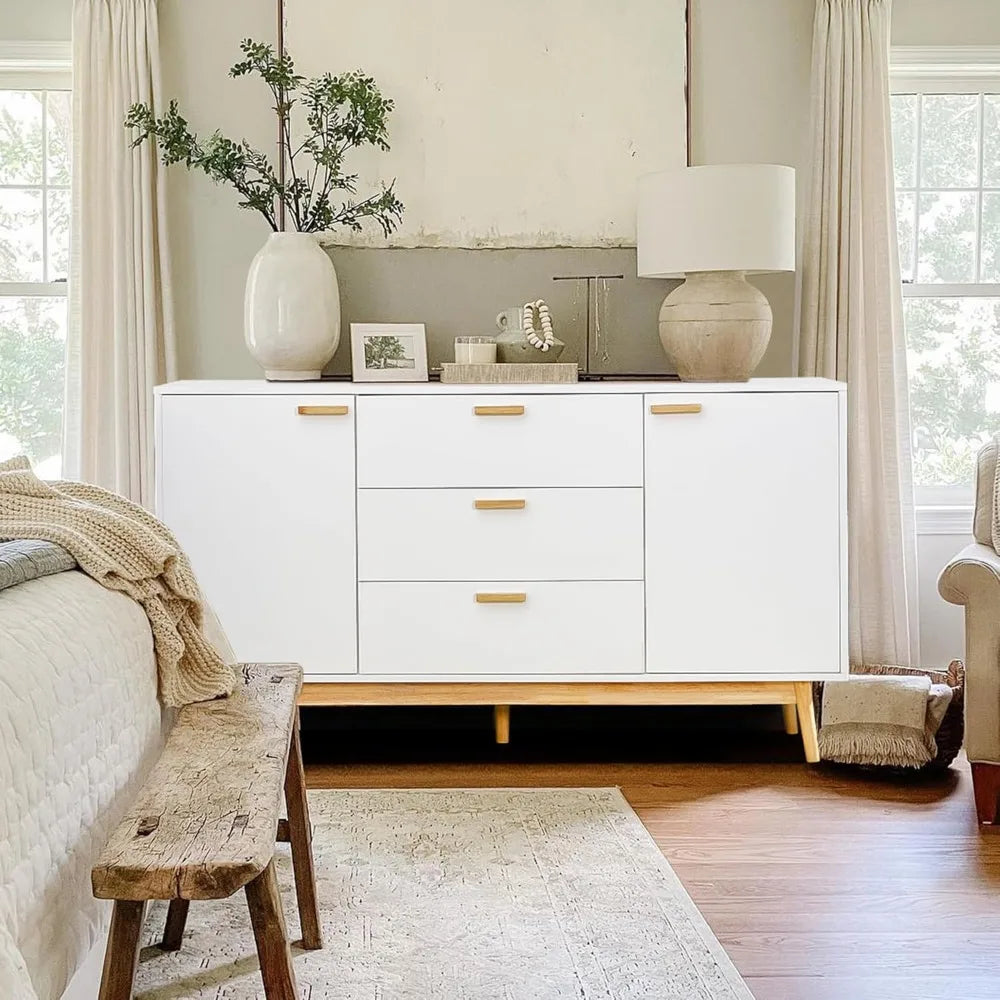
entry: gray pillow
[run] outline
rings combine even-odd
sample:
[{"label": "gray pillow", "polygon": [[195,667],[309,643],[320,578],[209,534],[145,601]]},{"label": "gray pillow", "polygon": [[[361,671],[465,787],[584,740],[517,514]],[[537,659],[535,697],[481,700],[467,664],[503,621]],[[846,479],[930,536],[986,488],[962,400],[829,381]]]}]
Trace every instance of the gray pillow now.
[{"label": "gray pillow", "polygon": [[12,541],[0,541],[0,591],[31,580],[75,569],[77,564],[74,558],[62,547],[52,542],[37,540],[16,540]]}]

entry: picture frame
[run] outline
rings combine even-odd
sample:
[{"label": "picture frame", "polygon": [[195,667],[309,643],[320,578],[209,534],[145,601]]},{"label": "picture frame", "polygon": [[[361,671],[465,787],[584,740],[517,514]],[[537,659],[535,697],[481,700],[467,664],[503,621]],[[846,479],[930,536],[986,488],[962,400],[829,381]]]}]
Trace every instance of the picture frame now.
[{"label": "picture frame", "polygon": [[351,323],[352,379],[356,382],[428,382],[428,370],[425,324],[385,324]]}]

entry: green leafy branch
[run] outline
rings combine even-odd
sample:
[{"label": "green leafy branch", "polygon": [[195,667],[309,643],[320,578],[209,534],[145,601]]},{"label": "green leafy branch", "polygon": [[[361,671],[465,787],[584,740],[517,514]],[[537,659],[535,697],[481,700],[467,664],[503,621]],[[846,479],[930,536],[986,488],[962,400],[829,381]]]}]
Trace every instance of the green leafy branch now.
[{"label": "green leafy branch", "polygon": [[[295,72],[291,56],[276,54],[272,46],[247,39],[239,46],[245,58],[231,67],[231,77],[256,75],[270,88],[280,128],[280,145],[288,173],[282,180],[266,156],[243,139],[235,141],[217,131],[203,142],[190,128],[173,100],[160,118],[146,104],[134,104],[129,110],[124,126],[136,131],[133,147],[151,139],[158,146],[164,165],[183,163],[189,169],[199,169],[216,182],[230,184],[241,197],[239,206],[261,212],[273,230],[278,230],[276,205],[284,205],[298,232],[321,232],[341,226],[361,232],[363,219],[373,219],[387,237],[401,222],[404,206],[395,193],[395,182],[358,201],[358,175],[346,172],[346,155],[353,149],[369,145],[389,151],[387,121],[395,103],[382,95],[373,79],[357,71],[336,75],[327,73],[310,80]],[[296,145],[293,141],[292,113],[298,104],[305,113],[305,135]]]}]

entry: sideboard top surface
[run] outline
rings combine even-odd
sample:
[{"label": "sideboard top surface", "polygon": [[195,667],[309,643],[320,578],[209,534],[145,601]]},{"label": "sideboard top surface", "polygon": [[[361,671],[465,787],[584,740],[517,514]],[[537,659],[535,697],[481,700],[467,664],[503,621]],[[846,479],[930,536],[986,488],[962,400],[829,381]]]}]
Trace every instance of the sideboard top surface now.
[{"label": "sideboard top surface", "polygon": [[669,381],[608,381],[559,384],[501,384],[375,383],[330,381],[272,382],[262,380],[188,380],[169,383],[155,388],[156,395],[264,395],[399,396],[444,395],[611,394],[699,394],[703,393],[846,392],[846,383],[820,378],[759,378],[747,382],[708,383]]}]

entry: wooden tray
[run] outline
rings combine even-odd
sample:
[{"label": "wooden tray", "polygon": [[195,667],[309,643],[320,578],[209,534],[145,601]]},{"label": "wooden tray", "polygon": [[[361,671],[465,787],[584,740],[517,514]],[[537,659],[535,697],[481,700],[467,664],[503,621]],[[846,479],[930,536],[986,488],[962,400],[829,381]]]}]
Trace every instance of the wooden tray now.
[{"label": "wooden tray", "polygon": [[550,383],[574,383],[578,381],[579,367],[575,363],[465,364],[445,363],[441,366],[441,382],[448,384],[527,384]]}]

